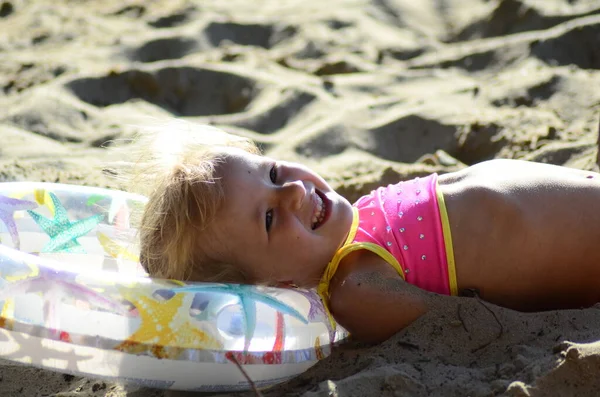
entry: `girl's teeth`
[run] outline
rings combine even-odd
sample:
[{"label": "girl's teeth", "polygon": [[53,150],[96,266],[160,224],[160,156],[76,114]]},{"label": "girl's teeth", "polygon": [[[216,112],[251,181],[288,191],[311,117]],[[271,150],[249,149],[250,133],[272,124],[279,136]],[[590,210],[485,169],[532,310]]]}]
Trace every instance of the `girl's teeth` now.
[{"label": "girl's teeth", "polygon": [[322,200],[320,196],[316,195],[317,199],[317,203],[316,210],[312,218],[312,225],[313,229],[315,228],[317,224],[323,220],[324,216],[324,205]]}]

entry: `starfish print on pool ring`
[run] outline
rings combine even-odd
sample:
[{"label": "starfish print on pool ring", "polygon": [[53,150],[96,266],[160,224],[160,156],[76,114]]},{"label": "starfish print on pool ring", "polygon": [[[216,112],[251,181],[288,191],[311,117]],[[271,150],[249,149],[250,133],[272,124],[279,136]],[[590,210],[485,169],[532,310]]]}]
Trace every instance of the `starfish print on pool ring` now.
[{"label": "starfish print on pool ring", "polygon": [[244,350],[248,350],[250,343],[255,331],[256,325],[256,302],[262,303],[284,314],[289,314],[305,324],[309,321],[300,313],[295,309],[282,301],[258,291],[255,286],[232,284],[207,284],[199,285],[191,285],[183,287],[178,287],[170,289],[171,292],[176,293],[188,292],[197,293],[206,293],[208,292],[226,294],[236,296],[242,309],[244,325],[244,335],[245,337]]},{"label": "starfish print on pool ring", "polygon": [[35,200],[39,205],[46,206],[49,210],[52,216],[54,216],[55,212],[55,208],[51,198],[48,191],[45,189],[35,189],[33,193],[34,195]]},{"label": "starfish print on pool ring", "polygon": [[144,295],[131,296],[125,292],[122,296],[135,306],[141,319],[141,323],[138,329],[127,340],[116,346],[115,350],[136,354],[149,353],[158,358],[176,358],[186,349],[219,349],[223,346],[219,341],[207,332],[203,331],[189,321],[189,316],[177,316],[183,303],[184,295],[176,296],[167,301],[160,301]]},{"label": "starfish print on pool ring", "polygon": [[20,247],[20,241],[17,228],[13,218],[15,212],[22,210],[31,210],[38,207],[37,203],[24,200],[16,199],[0,195],[0,219],[5,225],[13,241],[14,248],[18,250]]},{"label": "starfish print on pool ring", "polygon": [[109,238],[105,233],[97,232],[97,237],[99,241],[105,252],[115,259],[123,259],[135,262],[139,262],[139,257],[133,253],[129,251],[126,247],[122,246],[113,240]]},{"label": "starfish print on pool ring", "polygon": [[56,252],[85,253],[85,251],[76,239],[83,236],[95,228],[104,218],[105,214],[97,214],[85,219],[74,221],[69,220],[66,210],[58,198],[54,193],[49,193],[55,208],[55,214],[53,219],[47,218],[33,211],[28,210],[28,212],[33,219],[50,237],[50,241],[43,247],[42,252]]},{"label": "starfish print on pool ring", "polygon": [[27,264],[37,275],[18,281],[4,284],[0,292],[0,301],[15,297],[17,295],[29,293],[39,293],[44,299],[43,312],[44,310],[44,322],[50,330],[52,336],[58,331],[59,325],[59,315],[57,309],[58,304],[66,299],[71,301],[78,300],[87,302],[92,306],[125,316],[129,316],[130,314],[127,307],[120,302],[112,299],[84,285],[80,284],[76,281],[77,274],[27,263]]},{"label": "starfish print on pool ring", "polygon": [[114,190],[110,196],[104,195],[93,195],[88,198],[86,205],[91,206],[96,204],[100,201],[106,200],[110,200],[110,206],[108,210],[108,222],[116,226],[121,229],[126,229],[130,227],[129,220],[130,215],[127,203],[127,195],[126,193]]},{"label": "starfish print on pool ring", "polygon": [[298,289],[294,291],[304,296],[308,300],[310,305],[308,317],[309,321],[321,321],[323,318],[328,331],[329,338],[331,343],[333,343],[335,336],[335,330],[332,326],[328,318],[323,305],[320,298],[315,292]]},{"label": "starfish print on pool ring", "polygon": [[[2,283],[5,281],[9,283],[40,275],[39,274],[39,270],[37,265],[27,263],[23,258],[20,251],[18,253],[10,247],[0,246],[0,256],[2,259],[0,267],[0,291],[2,291]],[[28,255],[36,256],[35,252]]]}]

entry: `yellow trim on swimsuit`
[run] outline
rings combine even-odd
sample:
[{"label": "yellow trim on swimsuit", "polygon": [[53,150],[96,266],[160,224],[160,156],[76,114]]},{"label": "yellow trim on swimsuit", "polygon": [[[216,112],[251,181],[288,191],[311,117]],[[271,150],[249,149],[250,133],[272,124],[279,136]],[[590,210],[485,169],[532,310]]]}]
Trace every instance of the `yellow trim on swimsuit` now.
[{"label": "yellow trim on swimsuit", "polygon": [[436,193],[439,209],[442,226],[443,235],[447,262],[448,266],[448,278],[450,290],[452,296],[458,296],[458,291],[455,262],[453,248],[452,236],[448,214],[443,194],[439,188],[437,181],[436,182]]},{"label": "yellow trim on swimsuit", "polygon": [[338,268],[340,260],[344,257],[339,255],[342,249],[348,245],[355,237],[358,228],[359,222],[358,210],[356,207],[352,207],[353,218],[350,231],[345,241],[335,254],[333,258],[329,263],[326,268],[317,287],[317,291],[322,301],[326,313],[329,319],[332,329],[336,330],[336,324],[330,311],[328,301],[329,303],[329,284]]},{"label": "yellow trim on swimsuit", "polygon": [[334,257],[327,266],[317,288],[317,291],[321,298],[332,328],[335,329],[335,322],[329,308],[329,285],[339,266],[340,261],[346,256],[352,252],[363,249],[373,252],[384,260],[389,264],[405,279],[403,268],[397,259],[388,251],[376,244],[368,242],[351,243],[354,239],[358,228],[359,220],[358,208],[352,206],[353,216],[353,220],[350,232],[344,243],[335,254]]}]

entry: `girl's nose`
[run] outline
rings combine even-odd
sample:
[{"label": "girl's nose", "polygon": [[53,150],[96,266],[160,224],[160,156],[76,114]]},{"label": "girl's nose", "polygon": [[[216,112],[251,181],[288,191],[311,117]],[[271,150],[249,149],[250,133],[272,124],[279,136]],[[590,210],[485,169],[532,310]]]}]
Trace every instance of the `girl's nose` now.
[{"label": "girl's nose", "polygon": [[301,180],[297,180],[284,183],[280,188],[281,196],[281,203],[283,206],[293,210],[298,210],[302,205],[307,193],[306,188],[304,184]]}]

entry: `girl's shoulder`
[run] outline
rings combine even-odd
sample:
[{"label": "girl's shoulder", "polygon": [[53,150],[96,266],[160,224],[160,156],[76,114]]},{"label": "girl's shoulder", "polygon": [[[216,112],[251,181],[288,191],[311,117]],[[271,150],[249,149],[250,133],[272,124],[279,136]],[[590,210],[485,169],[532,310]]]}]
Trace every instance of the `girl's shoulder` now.
[{"label": "girl's shoulder", "polygon": [[336,273],[330,285],[330,306],[335,319],[355,337],[362,341],[369,342],[381,342],[411,323],[427,311],[427,293],[405,282],[389,264],[375,254],[369,251],[360,250],[350,254],[345,258],[343,264]]}]

